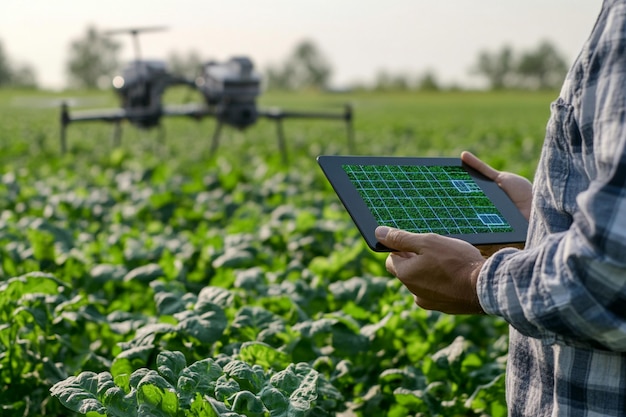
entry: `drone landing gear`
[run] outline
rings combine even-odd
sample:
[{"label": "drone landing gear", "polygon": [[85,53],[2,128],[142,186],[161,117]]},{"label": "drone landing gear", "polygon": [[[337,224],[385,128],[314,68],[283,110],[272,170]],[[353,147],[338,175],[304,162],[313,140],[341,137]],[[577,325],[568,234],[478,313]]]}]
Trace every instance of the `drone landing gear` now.
[{"label": "drone landing gear", "polygon": [[122,130],[120,121],[116,121],[118,122],[115,122],[114,128],[112,136],[112,142],[114,147],[116,148],[120,146],[121,144],[121,136]]},{"label": "drone landing gear", "polygon": [[[349,153],[354,153],[354,144],[353,117],[351,105],[346,105],[343,114],[331,113],[286,112],[279,109],[275,109],[264,111],[259,111],[258,115],[273,120],[276,124],[276,131],[279,149],[282,161],[285,165],[288,161],[286,141],[283,125],[283,119],[288,118],[321,119],[341,119],[345,121],[346,125],[348,147]],[[219,139],[224,123],[218,116],[216,126],[212,136],[210,151],[211,158],[216,154],[219,144]]]},{"label": "drone landing gear", "polygon": [[[281,155],[282,162],[286,164],[288,160],[283,128],[281,119],[277,119],[276,121],[278,144]],[[215,155],[219,146],[219,142],[220,136],[224,123],[218,121],[212,136],[211,144],[210,149],[210,158],[213,158]]]},{"label": "drone landing gear", "polygon": [[213,157],[217,151],[217,149],[219,145],[219,139],[223,125],[222,121],[218,120],[214,131],[212,137],[211,145],[209,154],[212,159]]},{"label": "drone landing gear", "polygon": [[61,105],[60,126],[60,136],[61,154],[65,154],[67,150],[67,141],[66,134],[67,126],[70,121],[67,104],[64,101]]},{"label": "drone landing gear", "polygon": [[287,151],[284,131],[282,121],[286,118],[317,119],[341,119],[346,123],[347,141],[348,149],[350,153],[354,153],[354,135],[352,123],[353,119],[352,107],[349,105],[345,105],[344,109],[344,113],[340,114],[334,113],[314,113],[287,111],[276,109],[258,113],[259,115],[275,121],[277,133],[279,149],[282,156],[283,163],[287,163]]},{"label": "drone landing gear", "polygon": [[287,150],[284,135],[284,131],[282,122],[282,118],[279,118],[275,120],[276,122],[276,126],[278,142],[278,146],[281,153],[282,160],[283,164],[287,164]]}]

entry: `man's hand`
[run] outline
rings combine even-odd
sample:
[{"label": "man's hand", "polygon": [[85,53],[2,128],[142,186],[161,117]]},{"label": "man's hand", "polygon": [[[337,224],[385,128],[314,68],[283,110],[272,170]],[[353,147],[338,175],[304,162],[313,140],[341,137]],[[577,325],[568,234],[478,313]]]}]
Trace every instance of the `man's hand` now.
[{"label": "man's hand", "polygon": [[483,312],[477,297],[476,286],[479,272],[484,260],[479,250],[467,242],[434,234],[417,234],[382,226],[376,229],[376,238],[384,245],[397,251],[389,254],[386,261],[387,270],[396,277],[414,294],[416,304],[423,308],[453,314],[478,314]]},{"label": "man's hand", "polygon": [[495,182],[501,188],[502,188],[528,221],[530,215],[532,199],[532,183],[523,177],[509,172],[499,171],[493,168],[469,152],[465,151],[461,155],[461,160],[468,165]]}]

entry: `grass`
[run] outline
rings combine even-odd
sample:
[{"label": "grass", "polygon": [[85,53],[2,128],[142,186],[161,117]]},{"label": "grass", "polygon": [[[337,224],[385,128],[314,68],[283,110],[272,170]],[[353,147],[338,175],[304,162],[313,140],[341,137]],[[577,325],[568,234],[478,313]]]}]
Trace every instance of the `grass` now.
[{"label": "grass", "polygon": [[[259,108],[278,107],[285,109],[341,112],[344,103],[350,103],[354,109],[355,154],[414,156],[458,156],[462,150],[471,150],[498,168],[514,171],[531,178],[537,161],[549,112],[549,104],[557,93],[504,92],[498,93],[470,92],[448,92],[444,93],[389,93],[303,94],[269,93],[259,97]],[[68,144],[71,153],[81,157],[59,157],[59,110],[54,104],[68,96],[99,107],[116,106],[115,96],[107,92],[83,92],[55,93],[4,91],[0,93],[0,161],[5,170],[27,165],[39,155],[52,160],[77,162],[88,154],[90,159],[112,158],[113,153],[112,126],[102,123],[70,124],[68,131]],[[156,143],[157,131],[141,131],[128,126],[123,127],[122,152],[146,159],[165,157],[181,161],[183,166],[207,160],[209,144],[215,121],[207,119],[197,122],[185,119],[164,119],[165,143]],[[310,121],[293,119],[283,122],[291,164],[302,156],[313,157],[321,153],[349,154],[345,128],[339,120]],[[219,155],[231,160],[240,157],[269,159],[280,165],[275,127],[271,121],[261,120],[244,132],[225,129],[221,139]],[[182,102],[182,97],[166,97],[171,102]]]}]

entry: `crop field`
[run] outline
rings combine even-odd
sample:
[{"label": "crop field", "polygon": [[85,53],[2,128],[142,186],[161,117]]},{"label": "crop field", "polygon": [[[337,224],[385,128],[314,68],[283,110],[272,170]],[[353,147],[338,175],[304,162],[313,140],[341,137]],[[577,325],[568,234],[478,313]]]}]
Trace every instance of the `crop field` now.
[{"label": "crop field", "polygon": [[[384,268],[384,255],[369,250],[314,161],[318,154],[349,154],[345,126],[339,121],[285,120],[287,162],[281,160],[274,123],[263,119],[244,132],[224,129],[216,156],[209,153],[213,120],[163,119],[163,136],[124,125],[121,144],[111,141],[113,127],[100,122],[68,126],[68,153],[60,153],[58,107],[48,105],[68,95],[98,108],[115,105],[114,97],[101,93],[75,92],[62,94],[0,90],[0,416],[220,416],[224,417],[377,416],[505,416],[504,381],[507,347],[507,324],[497,318],[482,316],[450,316],[419,309],[411,296]],[[419,93],[265,94],[258,106],[331,111],[348,102],[354,107],[354,154],[405,156],[455,156],[468,149],[496,167],[532,177],[554,93],[449,93]]]}]

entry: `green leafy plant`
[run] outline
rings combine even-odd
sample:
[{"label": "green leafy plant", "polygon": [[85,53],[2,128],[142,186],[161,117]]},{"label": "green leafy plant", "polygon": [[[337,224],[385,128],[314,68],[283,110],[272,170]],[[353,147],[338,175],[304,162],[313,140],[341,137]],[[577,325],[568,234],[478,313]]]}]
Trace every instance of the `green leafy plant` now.
[{"label": "green leafy plant", "polygon": [[[59,154],[57,109],[17,110],[9,105],[14,91],[0,92],[0,358],[0,413],[3,417],[46,416],[307,416],[506,415],[503,378],[507,351],[507,324],[491,317],[447,316],[417,308],[407,290],[384,269],[384,255],[370,252],[316,164],[316,154],[344,153],[343,128],[307,120],[285,124],[290,163],[284,165],[276,148],[274,125],[260,123],[247,132],[224,132],[225,145],[213,159],[205,143],[207,125],[167,119],[163,122],[169,137],[165,143],[155,141],[149,133],[126,129],[121,147],[109,144],[109,128],[96,124],[78,124],[68,131],[68,155]],[[361,154],[457,156],[463,148],[476,152],[497,168],[519,172],[530,177],[540,147],[550,95],[458,93],[395,95],[354,93],[356,145]],[[329,102],[344,103],[346,95],[269,96],[270,102],[304,108]]]},{"label": "green leafy plant", "polygon": [[[341,406],[341,394],[316,371],[305,363],[293,364],[278,372],[268,372],[259,365],[251,366],[245,362],[232,358],[204,359],[186,366],[185,356],[181,352],[164,351],[159,354],[156,361],[157,370],[138,369],[130,374],[121,374],[114,377],[108,372],[97,373],[85,372],[53,385],[51,393],[70,409],[89,416],[103,415],[119,417],[142,416],[245,416],[249,417],[284,416],[318,416],[327,415]],[[258,344],[247,348],[258,351],[268,348]]]}]

